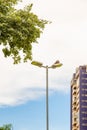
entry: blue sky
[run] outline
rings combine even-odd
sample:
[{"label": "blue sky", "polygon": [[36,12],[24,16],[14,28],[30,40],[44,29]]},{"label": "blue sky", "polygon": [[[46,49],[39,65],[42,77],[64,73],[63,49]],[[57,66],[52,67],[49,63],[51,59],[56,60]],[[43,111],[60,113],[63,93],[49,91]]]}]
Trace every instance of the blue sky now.
[{"label": "blue sky", "polygon": [[[29,3],[33,3],[32,11],[37,14],[39,18],[48,20],[53,22],[50,24],[46,25],[46,27],[41,35],[40,39],[38,39],[38,44],[34,43],[32,49],[33,59],[41,62],[45,65],[51,65],[57,60],[64,64],[61,68],[55,69],[49,69],[49,91],[52,91],[49,95],[49,102],[50,114],[49,112],[50,120],[50,130],[70,130],[70,83],[72,76],[75,71],[76,67],[87,64],[87,7],[87,1],[85,0],[47,0],[46,1],[40,0],[23,0],[23,3],[20,2],[16,8],[22,8]],[[15,130],[44,130],[45,128],[45,84],[46,78],[45,73],[46,75],[45,69],[33,66],[30,61],[27,63],[22,63],[17,65],[13,65],[13,60],[10,58],[4,58],[2,51],[1,52],[2,47],[0,47],[0,126],[4,125],[2,124],[12,123]]]},{"label": "blue sky", "polygon": [[[46,112],[45,107],[45,97],[43,97],[43,98],[25,103],[25,104],[13,107],[8,107],[0,108],[0,125],[5,124],[11,123],[13,124],[13,128],[17,130],[33,130],[37,129],[40,130],[44,130],[45,128],[46,122],[45,118]],[[50,130],[56,129],[55,130],[59,129],[64,130],[69,130],[69,126],[70,112],[70,98],[69,94],[66,95],[63,93],[54,92],[53,94],[49,96],[49,124]]]}]

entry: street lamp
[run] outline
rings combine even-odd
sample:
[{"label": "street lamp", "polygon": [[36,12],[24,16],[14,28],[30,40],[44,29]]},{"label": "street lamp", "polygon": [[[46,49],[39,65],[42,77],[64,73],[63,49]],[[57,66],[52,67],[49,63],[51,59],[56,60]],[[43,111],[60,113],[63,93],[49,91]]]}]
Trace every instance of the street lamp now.
[{"label": "street lamp", "polygon": [[49,104],[48,100],[49,102],[48,97],[48,69],[52,68],[53,69],[57,68],[62,66],[62,63],[61,63],[57,60],[55,63],[50,66],[46,65],[45,67],[43,64],[43,63],[36,61],[32,61],[31,64],[36,66],[41,67],[46,69],[46,130],[49,130]]}]

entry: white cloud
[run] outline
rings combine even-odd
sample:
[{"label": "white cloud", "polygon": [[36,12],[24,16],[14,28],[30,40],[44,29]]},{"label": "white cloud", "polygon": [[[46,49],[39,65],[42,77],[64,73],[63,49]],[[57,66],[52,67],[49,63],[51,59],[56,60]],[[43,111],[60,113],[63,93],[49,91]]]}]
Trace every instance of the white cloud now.
[{"label": "white cloud", "polygon": [[[39,17],[43,19],[44,18],[52,21],[52,24],[47,25],[44,31],[44,32],[39,40],[39,44],[34,44],[33,47],[33,59],[39,61],[43,62],[46,66],[46,64],[50,65],[54,63],[57,59],[61,61],[64,65],[60,68],[52,70],[49,70],[49,88],[53,90],[65,92],[65,90],[69,90],[70,85],[70,81],[75,70],[75,68],[81,65],[87,64],[86,62],[87,52],[87,13],[86,15],[87,9],[87,1],[85,0],[60,0],[62,1],[56,0],[48,0],[44,1],[40,0],[30,0],[22,0],[24,1],[23,5],[27,3],[34,3],[33,10]],[[0,69],[0,104],[3,105],[14,105],[26,102],[26,101],[39,98],[40,97],[45,95],[45,81],[46,83],[45,74],[45,69],[43,69],[30,65],[30,62],[29,62],[25,64],[13,65],[11,59],[5,59],[2,54],[1,52],[0,54],[0,64],[1,62]],[[22,6],[22,4],[18,6]]]}]

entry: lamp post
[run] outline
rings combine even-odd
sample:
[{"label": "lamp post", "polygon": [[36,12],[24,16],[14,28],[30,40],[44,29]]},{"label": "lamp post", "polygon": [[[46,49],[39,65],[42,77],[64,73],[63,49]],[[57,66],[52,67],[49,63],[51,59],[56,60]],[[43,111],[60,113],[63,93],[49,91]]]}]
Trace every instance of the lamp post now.
[{"label": "lamp post", "polygon": [[32,61],[31,64],[39,67],[47,69],[46,70],[46,130],[49,130],[49,100],[48,97],[49,97],[48,93],[49,95],[48,90],[48,69],[52,68],[53,69],[57,68],[62,66],[62,63],[61,63],[57,60],[55,63],[50,66],[46,65],[45,67],[43,64],[43,63],[36,61]]}]

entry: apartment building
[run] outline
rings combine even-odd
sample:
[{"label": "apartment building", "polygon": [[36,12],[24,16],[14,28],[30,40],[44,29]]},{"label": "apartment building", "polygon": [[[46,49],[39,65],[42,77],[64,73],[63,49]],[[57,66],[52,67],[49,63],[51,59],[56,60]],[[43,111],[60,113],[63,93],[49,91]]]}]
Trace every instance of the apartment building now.
[{"label": "apartment building", "polygon": [[79,66],[76,70],[76,71],[73,75],[71,82],[71,111],[70,115],[71,113],[71,119],[70,117],[71,121],[71,125],[70,128],[71,126],[70,130],[87,130],[87,66],[83,65],[85,66]]}]

